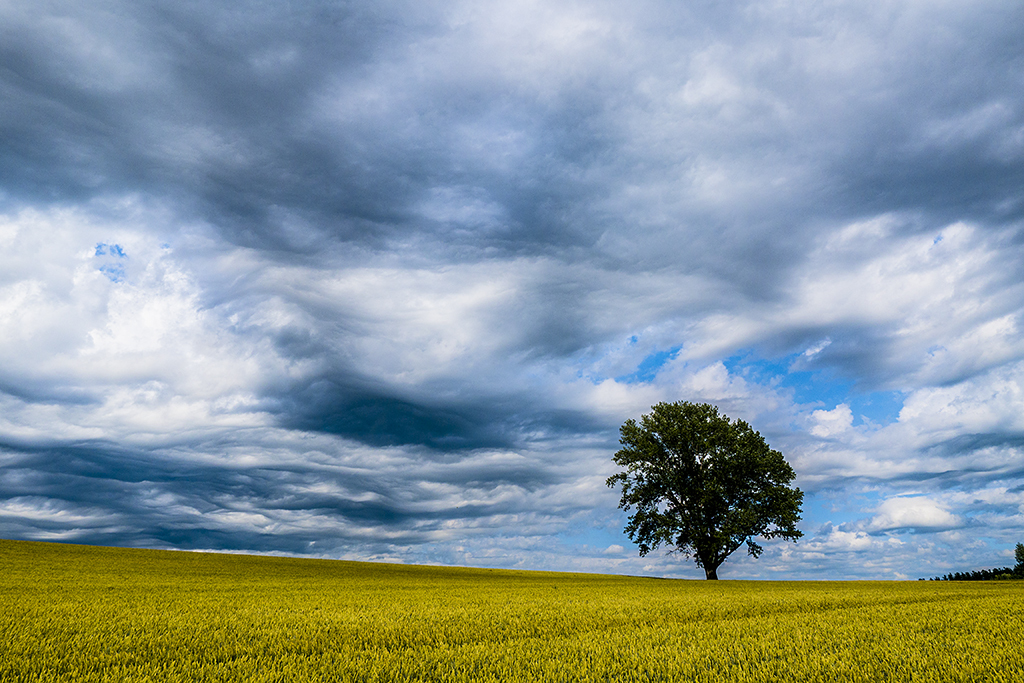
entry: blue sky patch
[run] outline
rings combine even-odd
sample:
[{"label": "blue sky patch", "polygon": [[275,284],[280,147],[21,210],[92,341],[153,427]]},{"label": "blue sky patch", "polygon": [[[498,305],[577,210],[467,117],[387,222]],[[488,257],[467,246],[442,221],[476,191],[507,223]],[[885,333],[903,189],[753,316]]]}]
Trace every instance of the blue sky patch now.
[{"label": "blue sky patch", "polygon": [[127,254],[120,245],[116,244],[97,243],[94,256],[103,256],[107,255],[116,257],[117,258],[126,258]]},{"label": "blue sky patch", "polygon": [[[614,381],[630,384],[652,381],[663,366],[676,357],[682,347],[680,345],[667,350],[659,351],[650,354],[642,360],[633,373],[616,377]],[[631,341],[636,339],[634,336]]]},{"label": "blue sky patch", "polygon": [[123,266],[119,265],[104,265],[99,268],[99,271],[104,274],[107,278],[116,283],[120,283],[124,281],[125,277],[125,272]]},{"label": "blue sky patch", "polygon": [[109,261],[99,266],[97,269],[113,282],[120,283],[125,280],[125,269],[121,260],[126,259],[127,255],[123,248],[117,244],[97,243],[95,248],[94,257],[112,257],[118,261]]},{"label": "blue sky patch", "polygon": [[896,420],[903,405],[904,395],[898,391],[875,391],[865,392],[857,390],[854,380],[838,376],[831,369],[797,370],[791,369],[802,353],[795,353],[772,359],[762,359],[748,351],[739,353],[723,360],[723,363],[730,373],[759,384],[792,390],[794,402],[830,410],[843,403],[849,405],[854,416],[854,426],[864,424],[866,420],[878,426],[889,424]]}]

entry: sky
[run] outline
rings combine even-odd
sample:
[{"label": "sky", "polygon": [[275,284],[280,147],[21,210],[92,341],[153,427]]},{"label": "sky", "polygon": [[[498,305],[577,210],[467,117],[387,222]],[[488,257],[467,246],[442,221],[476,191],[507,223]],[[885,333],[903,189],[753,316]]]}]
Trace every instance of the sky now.
[{"label": "sky", "polygon": [[1007,1],[521,2],[247,2],[6,0],[0,4],[0,537],[120,546],[266,553],[366,560],[701,578],[692,560],[658,550],[643,558],[625,535],[617,491],[607,488],[620,425],[661,401],[709,402],[753,427],[792,464],[805,497],[800,542],[770,541],[757,561],[737,551],[718,572],[732,579],[908,579],[1013,564],[1013,547],[1024,535],[1024,4]]}]

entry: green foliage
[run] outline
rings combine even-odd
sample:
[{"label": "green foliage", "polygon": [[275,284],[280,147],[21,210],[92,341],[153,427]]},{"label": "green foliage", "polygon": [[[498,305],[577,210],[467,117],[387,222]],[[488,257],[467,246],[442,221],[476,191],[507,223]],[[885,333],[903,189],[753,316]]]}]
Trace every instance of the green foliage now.
[{"label": "green foliage", "polygon": [[87,682],[113,681],[210,682],[247,681],[442,682],[670,681],[767,683],[781,681],[1004,682],[1024,680],[1024,649],[1019,647],[1019,625],[1024,617],[1024,592],[1012,582],[964,583],[926,582],[692,582],[610,576],[370,564],[318,560],[117,549],[0,541],[0,681]]},{"label": "green foliage", "polygon": [[978,581],[1024,579],[1024,544],[1017,543],[1015,549],[1016,566],[1012,568],[1008,567],[989,569],[974,570],[969,572],[953,572],[930,579],[936,581]]},{"label": "green foliage", "polygon": [[771,449],[762,436],[742,420],[731,421],[712,404],[658,403],[638,423],[630,418],[620,429],[622,449],[613,456],[614,462],[626,470],[607,479],[608,486],[622,485],[621,509],[633,510],[625,530],[643,556],[663,544],[694,558],[710,579],[717,578],[717,569],[727,557],[746,542],[749,554],[757,558],[763,550],[753,537],[795,539],[803,535],[795,526],[800,519],[802,491],[788,486],[796,475],[779,451]]},{"label": "green foliage", "polygon": [[1006,567],[1000,568],[976,570],[968,572],[954,572],[930,579],[936,581],[978,581],[1009,580],[1017,578],[1013,569]]}]

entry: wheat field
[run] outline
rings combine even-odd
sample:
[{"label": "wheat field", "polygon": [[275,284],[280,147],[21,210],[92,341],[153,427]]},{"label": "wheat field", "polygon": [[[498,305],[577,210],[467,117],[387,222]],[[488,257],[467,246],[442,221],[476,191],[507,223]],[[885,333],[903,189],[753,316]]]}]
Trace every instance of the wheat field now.
[{"label": "wheat field", "polygon": [[780,681],[1024,681],[1024,585],[1020,582],[701,582],[613,576],[377,564],[304,559],[107,548],[0,540],[0,681]]}]

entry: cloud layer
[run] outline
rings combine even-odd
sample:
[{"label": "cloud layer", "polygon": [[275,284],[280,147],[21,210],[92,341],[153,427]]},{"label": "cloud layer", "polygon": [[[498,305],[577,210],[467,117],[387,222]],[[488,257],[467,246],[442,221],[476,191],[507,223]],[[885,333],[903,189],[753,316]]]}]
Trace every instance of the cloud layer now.
[{"label": "cloud layer", "polygon": [[757,577],[913,577],[1003,564],[1024,530],[1024,257],[1024,52],[1017,34],[1024,17],[1017,3],[674,3],[299,3],[261,8],[232,4],[7,2],[0,10],[0,531],[7,537],[420,561],[698,576],[685,559],[636,556],[607,487],[619,424],[661,400],[707,400],[750,422],[792,461],[807,495],[803,542],[727,563],[722,575]]}]

